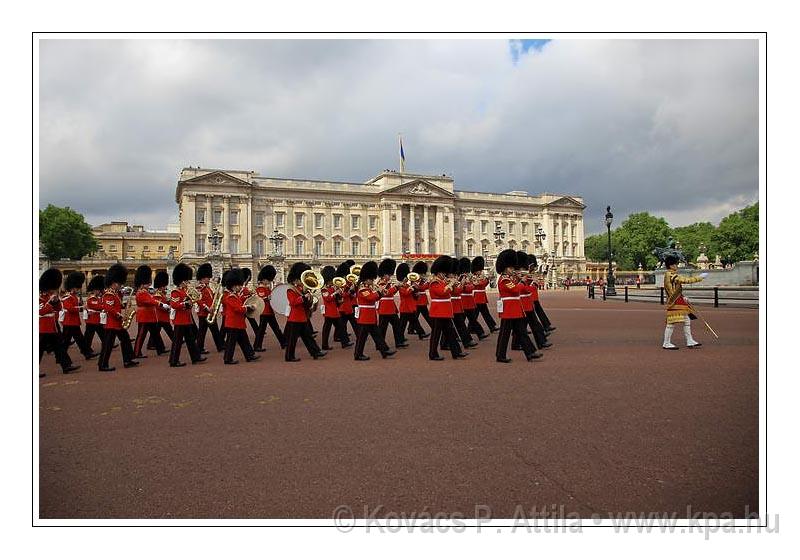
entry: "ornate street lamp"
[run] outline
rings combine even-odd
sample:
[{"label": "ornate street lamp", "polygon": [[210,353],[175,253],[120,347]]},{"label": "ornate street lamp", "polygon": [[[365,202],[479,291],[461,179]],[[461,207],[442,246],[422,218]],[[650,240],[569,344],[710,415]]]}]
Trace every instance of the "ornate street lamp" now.
[{"label": "ornate street lamp", "polygon": [[224,236],[215,226],[211,232],[208,236],[209,243],[211,247],[211,254],[218,254],[220,251],[222,240]]},{"label": "ornate street lamp", "polygon": [[279,244],[283,239],[283,235],[275,228],[272,235],[268,237],[272,244],[272,253],[271,257],[274,259],[278,258],[282,256],[282,254],[279,248]]},{"label": "ornate street lamp", "polygon": [[540,246],[542,250],[542,254],[546,254],[544,252],[544,247],[543,243],[546,238],[546,234],[544,230],[540,227],[539,227],[534,235],[535,238],[539,246]]},{"label": "ornate street lamp", "polygon": [[607,282],[606,295],[611,296],[616,296],[615,285],[615,279],[613,273],[612,256],[611,233],[611,227],[613,220],[613,215],[611,212],[610,206],[607,206],[607,211],[605,215],[605,223],[607,227],[608,235],[608,259],[609,257]]},{"label": "ornate street lamp", "polygon": [[498,248],[502,245],[504,238],[505,240],[506,232],[503,230],[501,225],[497,224],[495,232],[494,231],[495,242]]}]

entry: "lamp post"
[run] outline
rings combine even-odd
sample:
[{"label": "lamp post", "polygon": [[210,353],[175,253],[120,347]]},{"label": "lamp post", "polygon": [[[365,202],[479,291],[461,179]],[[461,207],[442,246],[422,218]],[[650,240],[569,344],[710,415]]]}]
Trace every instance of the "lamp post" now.
[{"label": "lamp post", "polygon": [[221,252],[223,234],[214,226],[208,236],[208,239],[211,250],[209,254],[209,258],[212,269],[212,275],[217,281],[221,281],[221,279],[223,268],[223,260]]},{"label": "lamp post", "polygon": [[502,245],[504,238],[505,240],[506,232],[502,228],[502,226],[498,224],[494,233],[495,241],[496,245],[498,249]]},{"label": "lamp post", "polygon": [[542,254],[544,254],[544,247],[543,243],[546,238],[546,234],[544,230],[540,227],[539,227],[534,235],[538,245],[540,246],[542,250]]},{"label": "lamp post", "polygon": [[606,295],[611,296],[616,296],[615,285],[615,279],[613,273],[612,256],[611,233],[611,226],[613,222],[613,215],[611,212],[610,206],[607,206],[607,211],[605,215],[605,223],[607,227],[608,235],[608,260],[609,258],[608,269]]}]

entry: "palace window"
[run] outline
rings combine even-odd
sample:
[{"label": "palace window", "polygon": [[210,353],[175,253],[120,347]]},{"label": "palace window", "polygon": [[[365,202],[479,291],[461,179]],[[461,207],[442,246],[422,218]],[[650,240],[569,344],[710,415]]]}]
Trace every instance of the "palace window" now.
[{"label": "palace window", "polygon": [[143,251],[149,251],[149,246],[143,246]]},{"label": "palace window", "polygon": [[370,241],[369,246],[369,255],[372,256],[376,256],[377,252],[377,242],[375,241]]},{"label": "palace window", "polygon": [[305,228],[304,223],[305,213],[298,212],[296,213],[295,214],[295,224],[297,228]]},{"label": "palace window", "polygon": [[164,246],[162,245],[157,247],[159,252],[163,252],[164,250]]},{"label": "palace window", "polygon": [[320,214],[318,213],[314,215],[314,225],[315,229],[320,229],[324,227],[324,214]]},{"label": "palace window", "polygon": [[258,211],[254,213],[254,226],[261,228],[264,224],[264,212],[260,211]]},{"label": "palace window", "polygon": [[377,216],[369,216],[369,229],[372,230],[376,230],[377,228]]},{"label": "palace window", "polygon": [[322,255],[323,253],[324,245],[324,241],[320,239],[316,239],[315,242],[315,255]]},{"label": "palace window", "polygon": [[296,255],[300,255],[304,253],[304,240],[302,239],[295,239],[295,253]]},{"label": "palace window", "polygon": [[285,219],[285,213],[283,212],[276,212],[275,215],[275,223],[276,227],[284,227]]},{"label": "palace window", "polygon": [[354,216],[351,216],[351,229],[359,229],[360,223],[360,216],[356,215],[352,215]]},{"label": "palace window", "polygon": [[239,223],[239,211],[237,210],[232,210],[230,213],[230,224],[233,225],[238,225]]},{"label": "palace window", "polygon": [[481,233],[484,234],[488,233],[488,221],[484,220],[482,220],[481,223]]},{"label": "palace window", "polygon": [[523,222],[521,225],[521,231],[522,235],[526,235],[528,232],[528,225],[530,225],[526,222]]},{"label": "palace window", "polygon": [[206,223],[205,222],[205,210],[196,210],[196,222],[200,224]]},{"label": "palace window", "polygon": [[130,251],[134,251],[134,246],[132,245],[127,245],[127,250]]},{"label": "palace window", "polygon": [[352,249],[351,253],[353,254],[351,255],[359,255],[360,253],[360,242],[355,240],[354,239],[351,243]]},{"label": "palace window", "polygon": [[342,215],[340,214],[334,214],[333,217],[333,227],[336,229],[341,229],[342,227]]},{"label": "palace window", "polygon": [[415,253],[422,253],[422,243],[419,241],[415,241],[414,245],[415,249]]},{"label": "palace window", "polygon": [[334,249],[334,255],[339,257],[342,253],[342,241],[340,240],[335,240],[333,245]]},{"label": "palace window", "polygon": [[229,241],[229,250],[231,254],[238,254],[239,250],[239,241],[238,237],[231,237]]},{"label": "palace window", "polygon": [[474,220],[466,220],[466,230],[471,233],[473,232]]},{"label": "palace window", "polygon": [[282,255],[284,251],[284,242],[282,238],[275,240],[275,249],[277,253],[277,254]]},{"label": "palace window", "polygon": [[254,251],[254,256],[259,257],[264,255],[264,240],[262,239],[257,239],[255,240]]},{"label": "palace window", "polygon": [[222,223],[222,211],[220,210],[214,210],[213,213],[213,221],[214,225],[221,225]]},{"label": "palace window", "polygon": [[471,257],[474,256],[474,243],[472,242],[468,242],[467,245],[467,256]]},{"label": "palace window", "polygon": [[205,254],[205,236],[197,236],[196,239],[196,245],[195,250],[196,254]]},{"label": "palace window", "polygon": [[515,233],[515,222],[509,222],[508,225],[509,230],[509,234],[512,235]]}]

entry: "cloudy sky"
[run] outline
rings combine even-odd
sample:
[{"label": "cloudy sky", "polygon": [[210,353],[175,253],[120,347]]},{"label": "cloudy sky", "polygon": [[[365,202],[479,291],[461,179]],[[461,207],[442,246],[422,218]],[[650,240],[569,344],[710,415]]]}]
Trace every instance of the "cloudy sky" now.
[{"label": "cloudy sky", "polygon": [[611,204],[617,217],[644,210],[665,216],[673,226],[718,219],[758,198],[758,47],[754,40],[555,40],[245,40],[157,41],[43,40],[40,44],[40,205],[68,205],[84,213],[91,224],[122,219],[159,229],[178,219],[174,195],[178,173],[183,166],[253,169],[265,176],[362,181],[387,168],[398,168],[397,134],[402,131],[408,172],[452,174],[457,189],[502,192],[517,189],[584,196],[587,234],[600,231],[606,204]]}]

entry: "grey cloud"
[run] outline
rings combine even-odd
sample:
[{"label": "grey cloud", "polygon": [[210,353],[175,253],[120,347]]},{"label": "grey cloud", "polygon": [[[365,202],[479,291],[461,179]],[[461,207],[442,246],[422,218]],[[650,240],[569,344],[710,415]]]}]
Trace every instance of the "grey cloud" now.
[{"label": "grey cloud", "polygon": [[45,41],[40,47],[40,203],[68,204],[86,213],[90,220],[129,219],[153,227],[175,220],[174,188],[179,168],[189,165],[259,170],[263,175],[359,181],[397,163],[397,133],[403,131],[408,170],[455,175],[457,187],[502,192],[517,188],[584,195],[588,231],[598,231],[605,204],[612,204],[618,217],[640,210],[660,211],[673,220],[718,219],[717,214],[735,202],[757,199],[758,155],[757,104],[757,42],[727,40],[555,41],[512,62],[506,41],[346,41],[324,40],[286,41]]}]

